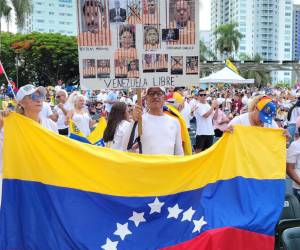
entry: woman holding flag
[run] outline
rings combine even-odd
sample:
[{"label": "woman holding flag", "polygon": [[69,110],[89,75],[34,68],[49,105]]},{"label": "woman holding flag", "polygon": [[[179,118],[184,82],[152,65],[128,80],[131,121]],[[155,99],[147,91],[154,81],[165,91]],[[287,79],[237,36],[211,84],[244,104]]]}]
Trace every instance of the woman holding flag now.
[{"label": "woman holding flag", "polygon": [[[55,122],[48,118],[43,118],[38,115],[42,111],[43,102],[46,96],[46,89],[43,87],[36,87],[32,85],[28,84],[20,88],[16,95],[16,99],[17,103],[16,112],[29,118],[39,123],[44,127],[54,132],[58,133],[57,127]],[[10,113],[6,112],[0,115],[0,131],[1,129],[0,136],[0,176],[1,174],[0,182],[1,180],[0,187],[0,203],[1,205],[2,183],[2,161],[3,163],[2,156],[3,144],[4,134],[3,125],[4,123],[3,116],[6,116]]]},{"label": "woman holding flag", "polygon": [[68,113],[67,117],[67,121],[68,125],[71,119],[72,120],[79,131],[86,137],[91,133],[91,129],[96,123],[96,121],[92,120],[90,116],[88,111],[85,106],[85,99],[83,95],[79,94],[77,94],[74,98],[74,107]]}]

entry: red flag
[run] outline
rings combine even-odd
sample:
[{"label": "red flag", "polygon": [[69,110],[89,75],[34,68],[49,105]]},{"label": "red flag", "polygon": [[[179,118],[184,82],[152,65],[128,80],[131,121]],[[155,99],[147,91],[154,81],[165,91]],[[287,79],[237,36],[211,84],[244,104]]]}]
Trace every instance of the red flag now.
[{"label": "red flag", "polygon": [[4,69],[1,62],[0,63],[0,74],[1,76],[4,72]]}]

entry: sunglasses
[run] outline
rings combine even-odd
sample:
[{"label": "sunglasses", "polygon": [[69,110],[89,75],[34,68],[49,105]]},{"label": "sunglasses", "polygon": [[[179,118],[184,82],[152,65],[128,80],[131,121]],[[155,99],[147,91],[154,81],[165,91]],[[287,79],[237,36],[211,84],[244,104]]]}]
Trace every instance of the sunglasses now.
[{"label": "sunglasses", "polygon": [[45,95],[41,94],[37,94],[36,92],[28,96],[30,97],[32,101],[36,101],[45,100]]},{"label": "sunglasses", "polygon": [[54,98],[59,99],[61,96],[62,98],[62,95],[58,95]]},{"label": "sunglasses", "polygon": [[149,96],[154,97],[155,95],[159,97],[163,96],[165,94],[161,92],[148,92],[147,96],[148,94]]},{"label": "sunglasses", "polygon": [[208,95],[206,94],[199,94],[199,96],[201,96],[202,98],[202,96],[206,97]]}]

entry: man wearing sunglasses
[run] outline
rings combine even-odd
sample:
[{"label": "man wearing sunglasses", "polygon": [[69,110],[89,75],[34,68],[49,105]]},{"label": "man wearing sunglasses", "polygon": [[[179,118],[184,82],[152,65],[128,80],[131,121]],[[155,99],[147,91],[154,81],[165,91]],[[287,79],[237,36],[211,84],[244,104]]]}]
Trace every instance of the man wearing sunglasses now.
[{"label": "man wearing sunglasses", "polygon": [[215,100],[213,101],[211,107],[207,102],[207,95],[206,91],[202,90],[199,90],[198,95],[198,103],[192,110],[192,115],[194,115],[196,119],[197,128],[196,133],[196,142],[195,149],[196,153],[198,153],[207,149],[213,144],[214,135],[214,131],[212,119],[213,119],[214,112],[218,107],[218,102]]},{"label": "man wearing sunglasses", "polygon": [[[140,139],[142,151],[143,154],[166,155],[184,155],[181,136],[181,132],[180,125],[177,119],[168,115],[164,114],[163,107],[165,103],[166,97],[166,93],[164,88],[160,87],[152,87],[147,89],[145,98],[147,111],[142,115],[142,107],[138,106],[138,105],[134,108],[132,116],[134,121],[137,122],[140,116],[142,116],[142,124],[143,131]],[[128,149],[128,145],[130,141],[130,136],[134,131],[134,138],[138,138],[138,129],[133,127],[135,123],[131,123],[125,133],[123,140],[123,150]]]}]

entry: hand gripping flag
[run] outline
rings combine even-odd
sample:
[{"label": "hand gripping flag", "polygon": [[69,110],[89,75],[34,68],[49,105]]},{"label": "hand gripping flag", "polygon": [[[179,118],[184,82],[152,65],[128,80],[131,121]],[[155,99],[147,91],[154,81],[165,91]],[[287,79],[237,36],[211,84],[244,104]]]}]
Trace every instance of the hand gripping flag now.
[{"label": "hand gripping flag", "polygon": [[38,123],[17,114],[12,114],[5,120],[3,193],[0,217],[0,249],[85,249],[100,250],[115,249],[142,250],[154,249],[239,250],[274,249],[274,228],[283,208],[285,187],[285,139],[282,135],[282,130],[237,126],[232,134],[227,134],[216,144],[201,154],[190,156],[157,156],[131,154],[81,143],[58,135],[41,127]]},{"label": "hand gripping flag", "polygon": [[82,133],[75,124],[73,120],[70,120],[70,128],[69,137],[72,139],[82,142],[99,146],[104,146],[103,135],[104,131],[106,127],[106,121],[104,117],[101,117],[95,128],[90,134],[90,135],[86,137]]},{"label": "hand gripping flag", "polygon": [[183,117],[177,109],[171,105],[167,105],[163,107],[164,113],[176,118],[179,121],[181,130],[181,134],[184,152],[185,155],[192,155],[192,147],[190,138],[188,130],[186,126],[186,123]]}]

